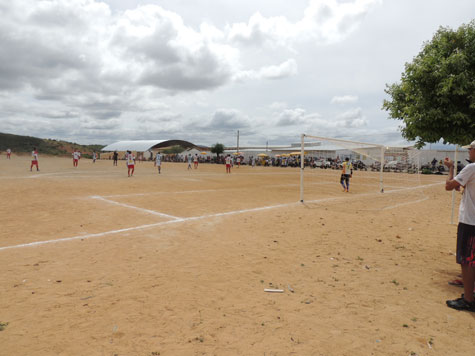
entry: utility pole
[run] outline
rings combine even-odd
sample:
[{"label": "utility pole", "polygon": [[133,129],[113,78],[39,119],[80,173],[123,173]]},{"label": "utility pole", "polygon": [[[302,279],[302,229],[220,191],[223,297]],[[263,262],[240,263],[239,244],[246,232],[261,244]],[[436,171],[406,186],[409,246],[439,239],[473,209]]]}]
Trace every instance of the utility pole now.
[{"label": "utility pole", "polygon": [[235,152],[239,153],[239,130],[237,130],[237,151]]}]

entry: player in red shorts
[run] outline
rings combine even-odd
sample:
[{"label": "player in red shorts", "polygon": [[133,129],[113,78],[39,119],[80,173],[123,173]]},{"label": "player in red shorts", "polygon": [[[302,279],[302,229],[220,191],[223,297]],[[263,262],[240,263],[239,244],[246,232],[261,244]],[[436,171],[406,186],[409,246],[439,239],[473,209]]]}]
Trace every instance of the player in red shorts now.
[{"label": "player in red shorts", "polygon": [[36,147],[35,146],[32,152],[32,160],[30,168],[30,171],[32,171],[33,166],[36,166],[37,171],[39,171],[38,158],[38,153],[36,149]]},{"label": "player in red shorts", "polygon": [[78,166],[78,162],[80,157],[80,154],[78,150],[76,148],[72,154],[73,158],[73,166],[76,167]]},{"label": "player in red shorts", "polygon": [[7,152],[7,159],[10,159],[11,157],[11,150],[9,147],[6,152]]},{"label": "player in red shorts", "polygon": [[225,159],[226,167],[226,173],[231,173],[231,167],[232,157],[231,159],[230,155],[227,155]]},{"label": "player in red shorts", "polygon": [[194,165],[194,169],[197,169],[198,167],[198,157],[196,153],[193,159]]},{"label": "player in red shorts", "polygon": [[135,164],[135,157],[132,153],[131,151],[127,151],[127,156],[126,156],[128,171],[128,175],[129,177],[133,176]]}]

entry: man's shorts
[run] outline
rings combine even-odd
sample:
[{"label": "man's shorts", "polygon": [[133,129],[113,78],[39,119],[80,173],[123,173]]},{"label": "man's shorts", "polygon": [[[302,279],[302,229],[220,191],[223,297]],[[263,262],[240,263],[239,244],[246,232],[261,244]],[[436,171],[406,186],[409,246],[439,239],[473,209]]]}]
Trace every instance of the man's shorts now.
[{"label": "man's shorts", "polygon": [[134,165],[128,165],[126,166],[130,169],[133,169],[134,167]]},{"label": "man's shorts", "polygon": [[38,161],[36,160],[32,160],[32,165],[38,165]]},{"label": "man's shorts", "polygon": [[74,163],[77,163],[78,161],[78,159],[73,159]]},{"label": "man's shorts", "polygon": [[472,266],[470,267],[475,267],[475,225],[470,225],[462,223],[459,223],[457,233],[457,249],[456,260],[458,264]]},{"label": "man's shorts", "polygon": [[231,168],[231,164],[226,164],[226,168]]},{"label": "man's shorts", "polygon": [[350,177],[350,175],[346,174],[342,174],[341,177],[340,181],[342,182],[345,181],[347,183],[349,183]]}]

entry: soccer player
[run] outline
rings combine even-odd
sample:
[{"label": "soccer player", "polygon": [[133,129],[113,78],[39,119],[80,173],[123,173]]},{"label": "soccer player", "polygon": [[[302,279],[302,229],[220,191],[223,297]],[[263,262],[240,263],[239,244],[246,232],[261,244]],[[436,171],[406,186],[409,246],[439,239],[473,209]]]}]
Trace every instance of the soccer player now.
[{"label": "soccer player", "polygon": [[72,154],[73,158],[73,166],[76,167],[78,166],[78,162],[80,155],[78,150],[76,148]]},{"label": "soccer player", "polygon": [[92,154],[93,163],[95,163],[97,156],[96,152],[94,150]]},{"label": "soccer player", "polygon": [[6,152],[7,152],[7,159],[12,159],[10,158],[11,156],[11,150],[9,147]]},{"label": "soccer player", "polygon": [[[352,176],[353,169],[352,165],[349,161],[349,160],[348,156],[342,164],[342,172],[340,180],[344,192],[349,192],[350,179]],[[346,182],[346,187],[345,185]]]},{"label": "soccer player", "polygon": [[193,159],[194,164],[194,168],[197,169],[198,167],[198,156],[196,153]]},{"label": "soccer player", "polygon": [[239,168],[240,167],[241,159],[239,155],[236,159],[236,162],[238,167],[236,168]]},{"label": "soccer player", "polygon": [[190,153],[188,156],[188,165],[187,169],[190,170],[188,169],[192,169],[191,162],[192,164],[192,157]]},{"label": "soccer player", "polygon": [[161,174],[161,165],[162,157],[160,153],[161,152],[157,152],[156,158],[155,161],[155,166],[158,167],[158,173]]},{"label": "soccer player", "polygon": [[[457,245],[456,262],[461,265],[464,294],[458,299],[446,301],[447,306],[454,309],[475,312],[475,300],[474,296],[475,276],[475,163],[471,163],[464,167],[454,179],[454,162],[447,158],[444,163],[449,169],[449,175],[447,179],[445,189],[448,191],[454,190],[459,190],[461,186],[464,188],[459,210],[459,222],[457,232]],[[463,147],[468,149],[470,162],[475,162],[475,140],[469,146]]]},{"label": "soccer player", "polygon": [[226,173],[231,173],[231,165],[232,159],[229,154],[228,154],[225,159],[226,169]]},{"label": "soccer player", "polygon": [[38,153],[36,149],[36,147],[34,147],[32,153],[32,160],[30,168],[30,171],[32,171],[33,166],[36,166],[37,171],[39,171],[38,158]]},{"label": "soccer player", "polygon": [[126,159],[128,170],[128,176],[131,177],[133,176],[135,164],[135,157],[132,153],[132,152],[128,150],[127,152]]},{"label": "soccer player", "polygon": [[113,156],[113,166],[117,166],[118,164],[118,152],[116,151],[114,151]]}]

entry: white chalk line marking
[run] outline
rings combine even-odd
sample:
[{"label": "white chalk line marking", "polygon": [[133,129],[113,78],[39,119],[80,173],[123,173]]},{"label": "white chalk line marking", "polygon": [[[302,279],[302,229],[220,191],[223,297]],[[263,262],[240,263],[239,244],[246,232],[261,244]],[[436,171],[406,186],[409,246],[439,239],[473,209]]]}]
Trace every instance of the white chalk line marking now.
[{"label": "white chalk line marking", "polygon": [[[28,243],[10,246],[0,247],[0,251],[11,249],[36,246],[47,244],[76,240],[81,239],[83,240],[91,238],[100,237],[117,234],[124,232],[134,231],[144,229],[167,225],[184,222],[195,221],[203,219],[240,214],[251,212],[255,212],[300,205],[301,205],[300,201],[293,203],[288,203],[270,206],[247,209],[213,214],[209,214],[200,216],[184,218],[178,218],[175,220],[144,225],[116,230],[108,231],[100,233],[83,235],[65,238]],[[372,196],[379,195],[382,193],[365,193],[354,196],[353,195],[341,197],[327,198],[317,200],[307,201],[305,203],[315,203],[332,201],[353,199],[357,197]],[[390,191],[387,193],[396,193],[409,190],[418,189],[422,189],[443,184],[441,183],[435,183],[416,187],[404,188],[396,190]]]},{"label": "white chalk line marking", "polygon": [[182,218],[162,213],[152,210],[141,208],[127,204],[116,202],[112,200],[110,200],[100,196],[91,196],[90,198],[103,201],[108,203],[111,204],[127,208],[132,209],[143,212],[149,214],[158,216],[175,220],[178,220]]},{"label": "white chalk line marking", "polygon": [[413,201],[397,204],[390,206],[385,207],[380,210],[388,210],[396,208],[403,206],[414,204],[425,201],[429,199],[429,197],[424,197],[424,198]]}]

